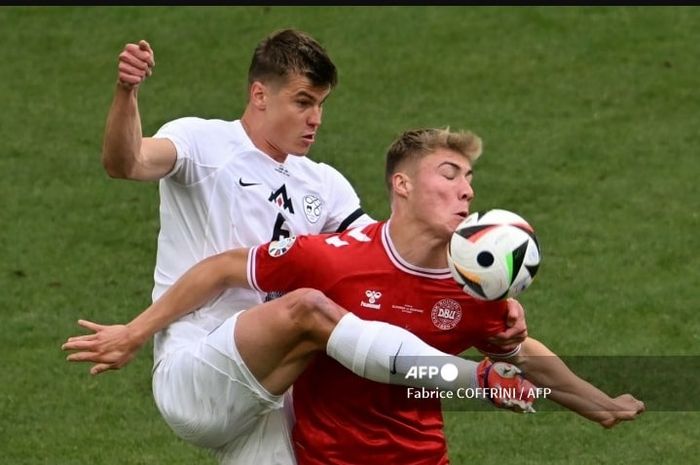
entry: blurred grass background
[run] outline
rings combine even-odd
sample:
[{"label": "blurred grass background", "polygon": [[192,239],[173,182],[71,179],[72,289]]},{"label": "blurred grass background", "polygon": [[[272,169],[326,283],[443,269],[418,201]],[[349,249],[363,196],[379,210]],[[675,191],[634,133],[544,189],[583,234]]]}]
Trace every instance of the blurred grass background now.
[{"label": "blurred grass background", "polygon": [[[537,280],[520,299],[526,308],[530,332],[562,355],[698,355],[699,214],[700,8],[685,7],[258,7],[0,7],[0,310],[0,461],[4,464],[214,464],[212,457],[178,440],[159,417],[150,392],[151,346],[124,371],[90,379],[86,367],[67,364],[59,345],[77,330],[76,319],[84,317],[107,323],[127,321],[149,303],[158,227],[158,186],[107,179],[99,162],[101,139],[115,81],[117,56],[125,43],[147,38],[155,50],[157,66],[139,94],[144,131],[148,136],[166,121],[185,115],[236,119],[245,105],[247,68],[253,48],[268,32],[285,27],[304,29],[323,43],[339,68],[340,84],[326,104],[323,128],[310,156],[340,168],[357,188],[366,210],[378,219],[389,214],[382,179],[385,148],[401,130],[422,125],[472,129],[485,140],[485,154],[476,166],[474,210],[498,207],[518,211],[535,227],[545,256]],[[525,417],[499,412],[445,412],[452,463],[510,464],[693,464],[700,453],[696,432],[700,417],[697,412],[648,412],[636,422],[607,431],[572,414],[551,411]]]}]

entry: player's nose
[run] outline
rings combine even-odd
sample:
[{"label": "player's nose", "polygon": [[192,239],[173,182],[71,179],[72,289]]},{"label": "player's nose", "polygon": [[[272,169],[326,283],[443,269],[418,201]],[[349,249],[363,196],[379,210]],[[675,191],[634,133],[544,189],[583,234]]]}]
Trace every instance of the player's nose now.
[{"label": "player's nose", "polygon": [[308,124],[313,127],[317,127],[321,125],[322,119],[322,113],[323,111],[321,106],[314,106],[314,107],[311,112],[308,119]]},{"label": "player's nose", "polygon": [[465,179],[460,185],[459,196],[460,200],[465,200],[471,202],[475,194],[470,182]]}]

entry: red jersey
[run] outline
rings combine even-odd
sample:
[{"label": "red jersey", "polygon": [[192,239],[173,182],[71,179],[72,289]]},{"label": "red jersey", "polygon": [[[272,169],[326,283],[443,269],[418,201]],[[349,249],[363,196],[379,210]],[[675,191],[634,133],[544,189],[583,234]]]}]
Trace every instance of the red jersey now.
[{"label": "red jersey", "polygon": [[[366,320],[379,320],[405,328],[439,350],[456,355],[473,346],[492,352],[499,349],[486,343],[486,338],[505,329],[506,306],[504,302],[479,301],[464,293],[452,278],[448,268],[439,270],[419,268],[404,261],[395,250],[388,233],[388,222],[381,222],[331,235],[293,237],[257,247],[249,253],[249,283],[258,290],[287,292],[302,287],[316,288],[347,310]],[[379,383],[359,377],[325,354],[320,352],[294,384],[294,406],[296,417],[292,440],[299,465],[356,464],[374,463],[412,465],[448,464],[440,401],[436,399],[411,399],[406,396],[406,387]]]}]

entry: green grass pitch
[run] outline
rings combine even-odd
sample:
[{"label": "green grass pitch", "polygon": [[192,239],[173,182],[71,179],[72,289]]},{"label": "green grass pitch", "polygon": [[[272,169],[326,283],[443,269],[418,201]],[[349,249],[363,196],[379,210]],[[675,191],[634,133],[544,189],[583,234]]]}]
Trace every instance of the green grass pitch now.
[{"label": "green grass pitch", "polygon": [[[125,370],[91,379],[86,366],[68,365],[59,347],[82,316],[106,323],[127,321],[149,303],[158,223],[157,185],[109,180],[99,163],[102,134],[116,76],[117,55],[126,42],[147,38],[156,52],[156,72],[139,92],[144,131],[150,135],[165,121],[187,115],[235,119],[244,109],[247,65],[254,45],[271,30],[298,27],[321,40],[339,67],[340,84],[326,104],[322,132],[310,156],[340,168],[356,186],[366,210],[379,219],[389,214],[382,179],[384,150],[401,130],[424,125],[471,129],[484,139],[486,152],[476,167],[474,209],[507,208],[523,214],[537,230],[544,256],[539,276],[521,299],[527,310],[530,333],[563,355],[699,355],[700,157],[700,9],[692,7],[259,7],[0,7],[0,361],[0,463],[11,465],[214,464],[212,457],[178,440],[159,417],[150,393],[151,346]],[[502,412],[446,412],[446,429],[453,464],[697,464],[699,408],[686,412],[653,411],[609,431],[569,413],[546,411],[528,417]],[[644,373],[644,382],[663,384],[668,380]],[[697,396],[697,385],[677,395]]]}]

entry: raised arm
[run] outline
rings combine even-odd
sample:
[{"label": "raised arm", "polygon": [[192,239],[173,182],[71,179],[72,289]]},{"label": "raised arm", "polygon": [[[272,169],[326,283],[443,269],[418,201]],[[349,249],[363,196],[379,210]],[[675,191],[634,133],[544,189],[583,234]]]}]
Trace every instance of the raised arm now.
[{"label": "raised arm", "polygon": [[172,169],[176,160],[176,150],[174,144],[166,139],[143,138],[137,96],[139,87],[146,78],[151,75],[154,64],[154,55],[149,43],[142,39],[138,44],[127,44],[119,56],[119,72],[114,97],[109,112],[103,141],[102,162],[106,171],[111,177],[145,181],[160,179]]},{"label": "raised arm", "polygon": [[631,394],[624,394],[613,398],[572,372],[560,358],[543,344],[535,339],[529,338],[522,344],[520,352],[514,357],[508,361],[518,366],[524,373],[527,379],[539,387],[551,389],[550,399],[588,419],[598,423],[605,428],[611,428],[621,421],[632,420],[645,410],[644,403],[636,399]]},{"label": "raised arm", "polygon": [[119,369],[133,359],[138,351],[154,334],[182,316],[195,310],[229,287],[248,287],[247,272],[247,263],[248,249],[240,248],[207,258],[191,268],[157,300],[129,323],[125,325],[101,325],[81,319],[78,324],[94,332],[86,335],[71,337],[62,346],[62,350],[77,350],[66,358],[70,361],[92,362],[91,374],[98,374],[109,369]]}]

